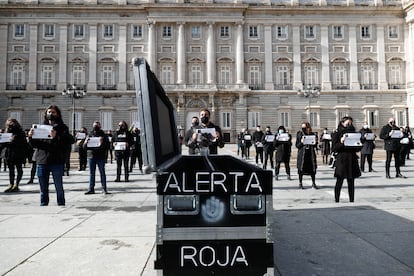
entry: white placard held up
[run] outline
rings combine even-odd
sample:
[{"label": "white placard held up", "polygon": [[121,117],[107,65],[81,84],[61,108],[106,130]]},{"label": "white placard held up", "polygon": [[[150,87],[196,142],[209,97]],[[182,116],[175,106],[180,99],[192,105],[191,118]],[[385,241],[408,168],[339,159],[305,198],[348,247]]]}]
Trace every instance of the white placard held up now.
[{"label": "white placard held up", "polygon": [[52,131],[53,127],[50,125],[35,124],[31,127],[34,129],[32,137],[32,139],[52,139],[50,132]]},{"label": "white placard held up", "polygon": [[325,140],[331,140],[332,138],[331,139],[331,134],[326,133],[322,135],[322,139]]},{"label": "white placard held up", "polygon": [[392,131],[391,136],[391,138],[398,138],[398,139],[403,137],[403,135],[402,131],[398,130],[392,130],[391,133]]},{"label": "white placard held up", "polygon": [[303,136],[304,139],[303,144],[306,145],[315,145],[316,143],[316,136],[314,135],[307,135]]},{"label": "white placard held up", "polygon": [[116,142],[114,148],[116,150],[121,151],[126,150],[126,142]]},{"label": "white placard held up", "polygon": [[280,142],[288,142],[290,137],[289,138],[289,134],[287,133],[281,133],[276,136],[276,140]]},{"label": "white placard held up", "polygon": [[368,140],[375,140],[375,136],[376,137],[374,133],[366,133],[365,135],[365,139]]},{"label": "white placard held up", "polygon": [[87,144],[87,148],[96,148],[101,146],[101,137],[89,137]]},{"label": "white placard held up", "polygon": [[268,142],[273,142],[275,138],[275,135],[266,135],[265,137],[265,141]]},{"label": "white placard held up", "polygon": [[0,133],[0,143],[10,143],[12,138],[12,133]]},{"label": "white placard held up", "polygon": [[344,146],[347,147],[360,147],[362,146],[361,139],[361,133],[357,132],[359,133],[346,133],[344,136]]},{"label": "white placard held up", "polygon": [[86,133],[80,132],[76,134],[76,138],[77,140],[81,140],[86,138]]}]

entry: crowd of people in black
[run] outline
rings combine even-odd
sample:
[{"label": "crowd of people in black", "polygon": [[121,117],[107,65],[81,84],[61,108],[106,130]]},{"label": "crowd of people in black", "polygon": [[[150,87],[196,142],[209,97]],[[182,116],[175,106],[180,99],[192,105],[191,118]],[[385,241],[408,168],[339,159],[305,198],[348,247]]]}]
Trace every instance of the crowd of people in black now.
[{"label": "crowd of people in black", "polygon": [[[350,201],[354,201],[355,180],[365,171],[365,164],[368,163],[368,172],[376,172],[373,168],[373,156],[376,145],[375,140],[377,136],[369,127],[368,122],[363,122],[362,127],[358,130],[354,127],[352,117],[344,116],[337,127],[331,132],[325,127],[320,135],[312,130],[309,122],[303,122],[300,129],[296,134],[295,146],[297,150],[297,158],[296,163],[300,189],[304,189],[303,180],[303,175],[310,175],[313,189],[320,189],[316,184],[317,156],[320,152],[322,163],[334,168],[334,175],[336,179],[335,190],[335,201],[339,202],[341,188],[345,179],[347,180],[349,197]],[[270,163],[270,169],[274,170],[275,181],[278,181],[280,176],[280,167],[283,162],[288,180],[292,180],[290,164],[292,152],[292,135],[286,131],[285,126],[279,126],[276,133],[272,134],[270,126],[266,126],[265,131],[261,131],[261,126],[257,126],[252,135],[244,129],[237,135],[238,147],[237,154],[244,159],[249,159],[249,153],[245,153],[247,147],[245,136],[254,145],[256,153],[255,160],[256,165],[268,170],[268,163]],[[386,178],[391,178],[390,169],[391,160],[394,155],[396,178],[406,178],[401,174],[400,167],[405,165],[405,160],[409,158],[410,151],[413,147],[413,138],[409,127],[396,127],[394,118],[390,118],[387,125],[382,127],[379,136],[383,140],[386,153],[386,161],[385,166]],[[358,133],[356,144],[348,144],[352,141],[353,133]]]},{"label": "crowd of people in black", "polygon": [[135,126],[129,127],[125,121],[120,121],[117,129],[112,135],[112,131],[104,132],[99,121],[95,121],[92,126],[92,130],[88,132],[87,128],[83,127],[73,136],[69,131],[67,125],[63,122],[60,109],[55,105],[50,105],[45,110],[42,124],[35,124],[32,128],[25,131],[15,118],[6,119],[5,128],[0,131],[0,164],[4,164],[3,171],[9,171],[9,183],[4,192],[9,193],[20,192],[19,186],[23,175],[23,168],[27,163],[31,163],[30,177],[28,184],[33,183],[36,175],[38,179],[40,188],[40,206],[47,206],[49,202],[49,181],[51,174],[55,186],[57,198],[57,203],[60,207],[65,205],[65,196],[63,184],[63,175],[69,176],[72,145],[75,143],[79,158],[79,171],[84,171],[88,166],[90,174],[88,190],[84,194],[95,194],[95,173],[98,166],[103,194],[109,194],[107,187],[105,164],[115,158],[117,167],[115,182],[121,182],[122,165],[124,169],[124,181],[129,182],[129,174],[138,163],[138,167],[142,174],[143,162],[141,148],[141,137],[139,128]]},{"label": "crowd of people in black", "polygon": [[[138,167],[142,174],[143,161],[142,157],[140,129],[135,126],[129,127],[124,120],[120,121],[117,130],[104,132],[99,121],[94,121],[91,132],[83,126],[74,137],[69,133],[69,129],[63,122],[60,109],[55,105],[51,105],[46,108],[42,124],[36,125],[25,132],[19,122],[13,118],[7,119],[0,137],[0,164],[9,170],[9,183],[4,193],[18,192],[23,173],[23,167],[28,162],[32,164],[29,183],[33,183],[36,173],[40,187],[40,205],[45,206],[49,204],[49,179],[51,174],[56,191],[58,205],[66,205],[63,184],[63,175],[69,175],[70,150],[74,142],[78,151],[80,172],[89,168],[90,178],[86,195],[95,193],[95,181],[96,167],[98,167],[103,194],[109,194],[106,177],[105,163],[116,161],[116,177],[113,182],[120,182],[122,173],[124,182],[129,182],[129,175],[138,162]],[[323,164],[330,164],[334,169],[335,183],[335,201],[339,202],[340,194],[343,183],[346,178],[350,202],[354,201],[355,181],[365,170],[365,163],[368,163],[368,172],[374,172],[372,164],[376,136],[365,121],[359,131],[354,127],[352,117],[345,116],[331,134],[326,127],[320,135],[313,131],[309,122],[303,122],[300,129],[296,134],[295,146],[298,150],[296,163],[300,189],[304,189],[303,176],[310,175],[313,189],[320,189],[316,184],[317,162],[317,155],[320,149]],[[274,134],[268,125],[264,132],[259,125],[252,134],[245,128],[237,135],[238,145],[237,154],[246,160],[250,159],[250,148],[254,145],[256,165],[266,169],[274,170],[275,181],[280,181],[280,168],[283,163],[288,180],[292,180],[290,164],[293,143],[292,136],[284,126],[279,126]],[[189,154],[205,155],[218,153],[218,148],[224,147],[223,134],[219,126],[210,121],[210,110],[202,109],[198,116],[192,118],[192,125],[185,133],[182,142],[188,149]],[[395,177],[405,178],[400,169],[409,157],[410,150],[413,146],[413,138],[409,127],[397,127],[394,118],[390,118],[387,124],[381,128],[379,136],[384,142],[386,157],[385,168],[386,178],[391,178],[390,169],[392,157],[394,157]],[[357,144],[349,144],[352,139],[354,133],[359,133]]]}]

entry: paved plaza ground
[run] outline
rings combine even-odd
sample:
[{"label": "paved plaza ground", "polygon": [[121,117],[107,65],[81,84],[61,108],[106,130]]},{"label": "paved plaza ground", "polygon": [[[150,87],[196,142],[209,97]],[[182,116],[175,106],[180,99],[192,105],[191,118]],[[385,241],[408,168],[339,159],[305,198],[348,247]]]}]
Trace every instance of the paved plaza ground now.
[{"label": "paved plaza ground", "polygon": [[[109,195],[100,194],[99,176],[97,180],[96,195],[83,195],[88,186],[89,172],[73,170],[64,179],[67,206],[57,206],[55,193],[52,186],[50,204],[46,207],[39,206],[39,188],[36,180],[34,184],[26,184],[30,168],[25,168],[20,193],[0,193],[0,275],[157,275],[153,263],[155,259],[156,213],[156,183],[153,175],[143,175],[135,169],[128,182],[115,183],[115,164],[107,163],[107,172]],[[283,166],[278,181],[273,180],[273,226],[275,275],[414,275],[414,160],[408,160],[406,166],[401,169],[406,179],[399,178],[385,179],[383,150],[378,148],[374,164],[376,172],[366,173],[356,181],[355,203],[349,203],[346,184],[343,188],[340,203],[335,203],[333,191],[334,186],[333,169],[319,163],[317,179],[320,190],[311,189],[310,178],[304,177],[305,190],[299,190],[296,168],[292,161],[292,181],[287,180]],[[8,173],[0,170],[0,191],[4,190],[8,183]],[[236,145],[226,145],[219,154],[236,155]]]}]

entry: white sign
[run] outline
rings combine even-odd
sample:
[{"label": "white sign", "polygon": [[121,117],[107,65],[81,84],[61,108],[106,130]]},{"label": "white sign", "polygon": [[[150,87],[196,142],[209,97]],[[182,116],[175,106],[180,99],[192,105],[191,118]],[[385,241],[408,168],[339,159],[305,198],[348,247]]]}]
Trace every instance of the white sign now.
[{"label": "white sign", "polygon": [[265,141],[268,142],[273,142],[275,138],[275,136],[273,135],[266,135],[265,137]]},{"label": "white sign", "polygon": [[101,143],[101,137],[89,137],[87,144],[87,147],[90,148],[95,148],[100,147]]},{"label": "white sign", "polygon": [[323,133],[322,139],[325,140],[331,140],[331,134],[329,134],[325,133],[324,135]]},{"label": "white sign", "polygon": [[31,127],[34,129],[33,132],[32,139],[52,139],[51,134],[50,134],[53,128],[51,125],[47,125],[35,124]]},{"label": "white sign", "polygon": [[344,136],[344,146],[349,147],[358,147],[362,146],[361,139],[361,133],[346,133]]},{"label": "white sign", "polygon": [[289,141],[289,137],[290,138],[288,133],[281,133],[276,136],[276,140],[281,142],[285,142]]},{"label": "white sign", "polygon": [[10,143],[12,138],[12,133],[0,133],[0,143]]},{"label": "white sign", "polygon": [[79,140],[85,139],[86,135],[86,133],[85,133],[80,132],[76,134],[76,139]]},{"label": "white sign", "polygon": [[403,136],[403,135],[402,131],[398,130],[392,130],[391,133],[391,138],[402,138]]},{"label": "white sign", "polygon": [[316,136],[314,135],[305,135],[304,137],[303,135],[303,140],[304,138],[303,143],[305,145],[315,145],[316,143]]},{"label": "white sign", "polygon": [[116,150],[117,150],[121,151],[126,150],[126,142],[116,142],[114,148]]},{"label": "white sign", "polygon": [[374,133],[366,133],[365,135],[365,139],[368,140],[375,140],[375,136],[376,137]]}]

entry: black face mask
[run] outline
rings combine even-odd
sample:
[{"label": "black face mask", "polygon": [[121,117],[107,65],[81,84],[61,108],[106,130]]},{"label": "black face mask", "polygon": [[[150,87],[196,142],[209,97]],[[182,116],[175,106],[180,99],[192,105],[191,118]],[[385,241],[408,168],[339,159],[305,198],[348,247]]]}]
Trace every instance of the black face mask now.
[{"label": "black face mask", "polygon": [[199,124],[199,122],[193,122],[192,125],[194,127],[198,126]]},{"label": "black face mask", "polygon": [[8,133],[12,133],[14,131],[14,127],[13,126],[9,126],[7,130]]},{"label": "black face mask", "polygon": [[346,130],[349,132],[354,132],[355,131],[355,127],[351,124],[347,126],[346,125]]},{"label": "black face mask", "polygon": [[204,124],[208,123],[209,119],[208,117],[202,117],[201,120],[202,123]]},{"label": "black face mask", "polygon": [[306,128],[302,128],[302,132],[306,133],[307,129]]},{"label": "black face mask", "polygon": [[100,130],[100,127],[99,126],[95,126],[93,127],[94,131],[96,131]]},{"label": "black face mask", "polygon": [[57,117],[55,115],[51,114],[47,114],[46,119],[47,117],[47,120],[51,121],[55,121]]}]

